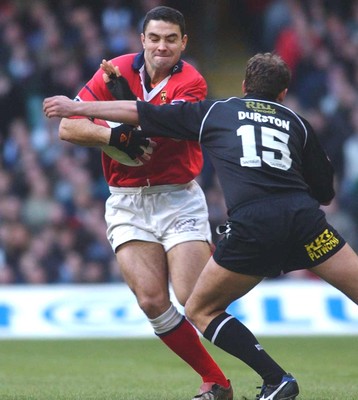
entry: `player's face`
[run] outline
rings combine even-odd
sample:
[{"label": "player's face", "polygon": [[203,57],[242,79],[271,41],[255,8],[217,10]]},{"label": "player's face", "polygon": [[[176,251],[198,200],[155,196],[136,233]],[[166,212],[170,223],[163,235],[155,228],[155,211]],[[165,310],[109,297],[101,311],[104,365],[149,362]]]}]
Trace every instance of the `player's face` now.
[{"label": "player's face", "polygon": [[142,33],[141,38],[144,51],[144,55],[146,62],[148,68],[155,73],[168,72],[176,64],[185,48],[187,41],[187,37],[185,34],[182,38],[179,26],[174,24],[163,21],[151,20],[148,24],[144,33]]}]

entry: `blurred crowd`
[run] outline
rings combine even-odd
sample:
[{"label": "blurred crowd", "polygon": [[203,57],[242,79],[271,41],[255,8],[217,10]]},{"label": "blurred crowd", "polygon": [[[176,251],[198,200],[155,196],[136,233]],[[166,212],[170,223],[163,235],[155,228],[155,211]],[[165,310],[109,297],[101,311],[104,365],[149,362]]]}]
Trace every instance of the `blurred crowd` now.
[{"label": "blurred crowd", "polygon": [[[45,120],[42,111],[43,97],[59,94],[73,97],[98,68],[101,61],[122,54],[141,50],[139,38],[145,13],[157,5],[170,5],[184,12],[188,25],[204,26],[211,13],[203,13],[203,21],[193,20],[206,5],[206,1],[106,0],[89,2],[70,0],[55,1],[35,0],[31,2],[0,0],[0,284],[31,283],[82,283],[119,282],[121,278],[112,250],[107,242],[104,216],[104,204],[109,192],[103,177],[99,149],[82,147],[58,141],[58,120]],[[227,4],[233,24],[237,23],[237,33],[245,44],[247,57],[258,51],[277,51],[286,61],[293,71],[293,80],[286,103],[311,122],[335,167],[337,196],[331,206],[324,207],[329,219],[357,251],[358,244],[358,0],[326,1],[321,0],[301,1],[290,0],[236,1],[224,0]],[[206,192],[215,242],[215,226],[226,219],[225,207],[216,176],[207,160],[202,174],[198,179]],[[200,54],[186,54],[190,61],[195,60],[200,71]]]}]

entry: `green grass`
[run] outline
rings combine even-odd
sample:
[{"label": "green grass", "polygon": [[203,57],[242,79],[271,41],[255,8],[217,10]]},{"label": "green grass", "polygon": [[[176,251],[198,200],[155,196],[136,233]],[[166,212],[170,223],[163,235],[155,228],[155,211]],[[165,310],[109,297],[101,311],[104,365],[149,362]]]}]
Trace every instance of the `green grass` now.
[{"label": "green grass", "polygon": [[[28,340],[0,341],[0,400],[7,400],[190,400],[195,394],[201,382],[197,374],[191,371],[189,367],[164,347],[158,339],[114,340]],[[261,343],[276,360],[299,380],[301,392],[298,400],[358,400],[358,338],[353,336],[346,337],[305,337],[261,338]],[[255,388],[261,381],[257,374],[236,359],[205,341],[206,346],[231,380],[235,391],[235,399],[240,400],[242,395],[253,400],[257,392]]]}]

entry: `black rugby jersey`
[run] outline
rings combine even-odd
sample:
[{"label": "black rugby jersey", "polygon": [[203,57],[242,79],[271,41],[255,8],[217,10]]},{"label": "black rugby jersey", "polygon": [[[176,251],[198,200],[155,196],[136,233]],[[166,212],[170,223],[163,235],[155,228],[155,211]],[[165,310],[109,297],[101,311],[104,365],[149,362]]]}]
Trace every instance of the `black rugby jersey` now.
[{"label": "black rugby jersey", "polygon": [[182,103],[157,107],[145,102],[137,102],[141,128],[146,136],[164,136],[180,139],[198,140],[207,150],[218,176],[224,195],[229,215],[232,210],[247,202],[274,194],[280,194],[296,191],[307,191],[322,204],[328,202],[334,197],[333,180],[333,168],[309,123],[290,109],[279,103],[263,99],[258,96],[247,96],[243,98],[232,97],[224,100],[206,100],[195,103]]}]

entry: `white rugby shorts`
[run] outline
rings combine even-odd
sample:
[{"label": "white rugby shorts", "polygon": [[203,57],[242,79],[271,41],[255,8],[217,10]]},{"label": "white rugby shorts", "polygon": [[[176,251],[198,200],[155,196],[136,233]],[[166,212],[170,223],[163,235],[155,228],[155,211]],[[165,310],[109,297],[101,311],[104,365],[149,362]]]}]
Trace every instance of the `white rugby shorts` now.
[{"label": "white rugby shorts", "polygon": [[107,225],[107,237],[112,247],[114,252],[120,244],[133,240],[140,240],[162,244],[166,251],[180,243],[194,240],[211,242],[211,231],[208,216],[208,210],[204,193],[198,183],[194,180],[186,184],[165,185],[138,187],[109,187],[111,195],[106,202],[105,218]]}]

